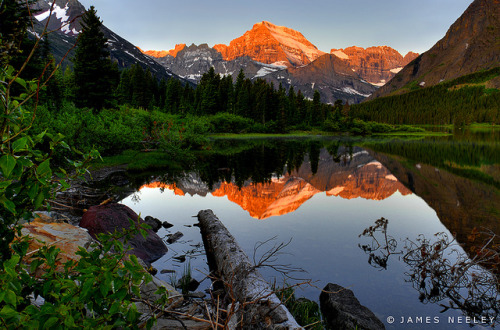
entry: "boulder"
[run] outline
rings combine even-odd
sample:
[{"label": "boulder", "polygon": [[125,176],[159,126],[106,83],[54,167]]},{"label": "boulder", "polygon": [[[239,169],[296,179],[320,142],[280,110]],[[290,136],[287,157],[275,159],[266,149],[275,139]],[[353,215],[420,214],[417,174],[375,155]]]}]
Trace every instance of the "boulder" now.
[{"label": "boulder", "polygon": [[[79,247],[88,248],[93,240],[87,231],[87,230],[65,223],[47,223],[39,221],[32,221],[34,222],[24,224],[21,231],[22,235],[26,235],[30,237],[29,247],[25,261],[29,263],[30,261],[29,257],[44,245],[54,246],[60,249],[58,264],[58,269],[63,269],[62,264],[71,260],[76,261],[80,259],[80,256],[75,254],[78,251]],[[44,221],[48,221],[48,219],[44,217]]]},{"label": "boulder", "polygon": [[[145,223],[135,212],[125,205],[113,203],[102,205],[90,207],[88,211],[83,216],[79,226],[87,229],[92,237],[96,238],[99,233],[112,233],[115,231],[120,231],[130,228],[130,219],[136,223],[142,224]],[[127,242],[126,246],[131,248],[130,253],[135,255],[145,261],[150,263],[158,259],[165,254],[168,250],[161,238],[152,230],[148,228],[146,239],[138,232]]]},{"label": "boulder", "polygon": [[151,228],[154,232],[158,232],[158,231],[162,226],[162,222],[158,219],[151,216],[146,216],[144,219],[144,220]]},{"label": "boulder", "polygon": [[366,307],[362,306],[352,291],[336,284],[329,283],[325,287],[320,295],[320,305],[321,309],[327,329],[367,329],[365,330],[385,329],[384,324],[375,316],[373,312]]}]

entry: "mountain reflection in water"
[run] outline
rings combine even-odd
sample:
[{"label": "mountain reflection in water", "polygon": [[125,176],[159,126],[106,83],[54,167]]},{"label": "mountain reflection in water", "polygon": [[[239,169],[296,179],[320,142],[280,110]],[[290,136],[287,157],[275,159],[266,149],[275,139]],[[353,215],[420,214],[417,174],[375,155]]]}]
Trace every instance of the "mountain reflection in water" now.
[{"label": "mountain reflection in water", "polygon": [[319,157],[317,173],[313,174],[308,159],[297,169],[290,173],[286,172],[281,176],[272,178],[270,182],[262,183],[255,183],[249,180],[239,187],[233,182],[224,181],[214,184],[213,189],[209,190],[207,186],[195,173],[191,173],[171,185],[160,182],[153,182],[145,185],[140,188],[160,188],[172,190],[176,195],[195,194],[205,197],[207,193],[217,197],[226,197],[248,212],[252,218],[264,219],[274,216],[278,216],[293,212],[315,195],[326,191],[326,196],[339,196],[346,199],[361,198],[373,200],[382,200],[392,196],[397,190],[403,195],[411,194],[411,191],[398,181],[381,163],[377,161],[366,151],[358,147],[353,147],[353,154],[347,156],[345,162],[335,162],[326,149],[321,150]]}]

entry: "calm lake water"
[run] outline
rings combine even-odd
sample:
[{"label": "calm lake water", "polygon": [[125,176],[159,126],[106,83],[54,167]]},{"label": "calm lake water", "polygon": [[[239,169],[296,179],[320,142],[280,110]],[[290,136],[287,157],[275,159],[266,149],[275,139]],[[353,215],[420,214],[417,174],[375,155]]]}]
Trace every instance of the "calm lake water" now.
[{"label": "calm lake water", "polygon": [[[135,192],[121,201],[143,216],[150,215],[175,225],[168,230],[160,229],[161,236],[179,231],[185,234],[180,241],[169,246],[169,252],[153,265],[158,269],[176,270],[176,274],[159,274],[160,278],[168,282],[179,279],[189,263],[195,279],[202,280],[208,272],[201,237],[194,217],[202,209],[212,209],[251,258],[255,253],[257,259],[275,244],[291,241],[274,263],[305,269],[308,273],[291,273],[292,278],[312,279],[314,286],[302,286],[295,295],[318,301],[321,288],[330,282],[350,288],[362,304],[371,309],[389,329],[413,328],[464,329],[476,323],[475,328],[488,327],[490,316],[496,323],[499,305],[494,266],[474,267],[458,280],[452,276],[454,269],[466,269],[475,248],[485,238],[476,233],[487,230],[500,235],[500,148],[498,133],[482,135],[463,133],[453,137],[417,139],[295,139],[232,141],[224,140],[215,141],[210,152],[193,160],[188,168],[171,172],[152,173],[129,179]],[[265,267],[261,272],[267,279],[283,284],[284,276]],[[440,254],[446,236],[451,240],[456,236],[457,242]],[[256,244],[273,238],[270,242],[254,252]],[[424,258],[426,250],[437,252],[435,258]],[[186,262],[181,263],[172,258],[181,255],[187,256]],[[363,231],[372,225],[372,235]],[[206,279],[200,289],[210,285]],[[290,284],[301,280],[285,279]],[[428,246],[422,243],[424,239],[429,240]]]}]

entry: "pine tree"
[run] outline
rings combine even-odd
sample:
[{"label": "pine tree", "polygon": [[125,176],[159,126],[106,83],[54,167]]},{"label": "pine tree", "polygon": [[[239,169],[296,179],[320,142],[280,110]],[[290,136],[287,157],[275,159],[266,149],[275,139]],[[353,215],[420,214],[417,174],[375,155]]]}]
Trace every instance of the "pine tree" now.
[{"label": "pine tree", "polygon": [[[53,110],[57,110],[61,108],[62,104],[63,96],[63,89],[62,85],[63,81],[62,75],[58,69],[56,72],[55,60],[53,56],[50,52],[50,47],[49,36],[51,35],[46,35],[42,41],[41,54],[41,63],[47,67],[41,81],[48,81],[45,90],[41,92],[39,96],[40,102],[47,104],[49,108]],[[52,72],[55,74],[49,79]]]},{"label": "pine tree", "polygon": [[109,101],[118,82],[119,77],[119,73],[116,65],[111,61],[109,52],[107,48],[107,39],[101,30],[102,26],[102,22],[97,15],[95,8],[92,5],[82,18],[82,31],[80,34],[78,44],[73,61],[74,65],[75,83],[76,90],[75,101],[76,105],[80,107],[89,107],[98,110],[102,109]]}]

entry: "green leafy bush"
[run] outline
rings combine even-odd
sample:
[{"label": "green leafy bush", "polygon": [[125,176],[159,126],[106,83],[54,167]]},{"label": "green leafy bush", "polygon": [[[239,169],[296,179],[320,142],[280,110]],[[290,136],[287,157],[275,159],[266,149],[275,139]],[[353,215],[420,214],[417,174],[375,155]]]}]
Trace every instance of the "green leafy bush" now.
[{"label": "green leafy bush", "polygon": [[[135,256],[126,254],[121,238],[128,238],[138,230],[147,235],[141,227],[131,227],[132,229],[111,235],[100,234],[100,243],[95,243],[87,250],[81,247],[76,254],[80,256],[79,261],[70,261],[59,265],[59,248],[44,246],[30,258],[30,267],[24,262],[28,244],[26,238],[14,245],[15,254],[3,262],[3,267],[0,271],[0,310],[0,323],[7,328],[51,329],[56,328],[116,328],[120,327],[137,328],[142,321],[135,302],[141,299],[140,286],[151,281],[151,276],[144,269]],[[43,297],[43,304],[33,304],[30,300]],[[157,303],[163,305],[169,298],[164,295]],[[153,324],[154,317],[145,324],[149,329]]]},{"label": "green leafy bush", "polygon": [[240,133],[248,131],[253,123],[253,120],[232,114],[228,113],[219,113],[210,117],[209,116],[210,126],[210,131],[214,133]]}]

